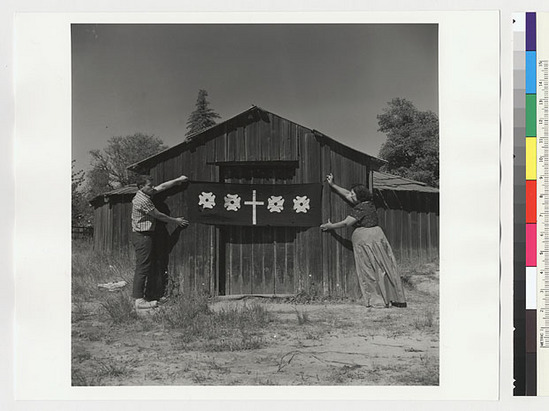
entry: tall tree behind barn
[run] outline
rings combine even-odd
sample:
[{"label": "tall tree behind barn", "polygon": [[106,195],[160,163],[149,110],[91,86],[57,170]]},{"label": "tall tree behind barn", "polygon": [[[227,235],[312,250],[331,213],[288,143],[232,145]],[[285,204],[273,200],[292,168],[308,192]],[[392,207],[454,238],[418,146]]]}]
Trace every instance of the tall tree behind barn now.
[{"label": "tall tree behind barn", "polygon": [[415,180],[420,181],[435,187],[439,185],[439,124],[438,117],[434,112],[418,110],[410,101],[400,98],[394,98],[378,117],[379,131],[387,134],[387,140],[381,148],[379,156],[388,162],[381,170]]},{"label": "tall tree behind barn", "polygon": [[[305,228],[289,227],[235,227],[193,224],[181,233],[168,232],[170,248],[168,272],[180,292],[202,291],[211,295],[226,294],[293,294],[303,291],[311,294],[358,297],[354,259],[349,241],[352,229],[332,234],[322,233],[318,227]],[[329,172],[333,172],[339,184],[346,187],[358,182],[373,187],[374,172],[385,163],[381,160],[350,148],[325,135],[254,106],[230,119],[204,130],[193,138],[133,165],[131,169],[138,172],[150,174],[158,181],[164,181],[185,174],[193,180],[233,183],[283,184],[322,183]],[[128,241],[131,228],[129,221],[133,186],[95,198],[96,226],[95,248],[103,251],[132,252]],[[322,197],[322,218],[343,219],[350,208],[325,185]],[[174,215],[187,215],[188,199],[185,190],[178,189],[157,200],[164,211]]]},{"label": "tall tree behind barn", "polygon": [[190,141],[194,136],[194,135],[216,124],[216,119],[221,118],[220,115],[210,108],[210,103],[207,99],[208,94],[206,90],[200,89],[198,95],[195,110],[190,114],[186,124],[187,131],[185,135]]},{"label": "tall tree behind barn", "polygon": [[116,136],[109,139],[107,146],[102,150],[94,150],[90,151],[92,158],[92,168],[87,174],[87,182],[89,194],[93,196],[103,192],[135,183],[137,176],[132,172],[128,172],[127,167],[142,159],[149,157],[162,151],[168,148],[162,140],[154,136],[141,133],[134,133],[136,134],[125,136]]}]

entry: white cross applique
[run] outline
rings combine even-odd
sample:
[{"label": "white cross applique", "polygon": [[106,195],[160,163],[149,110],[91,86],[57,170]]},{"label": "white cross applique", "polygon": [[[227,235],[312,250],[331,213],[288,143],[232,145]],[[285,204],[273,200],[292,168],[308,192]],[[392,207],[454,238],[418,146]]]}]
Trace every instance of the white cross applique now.
[{"label": "white cross applique", "polygon": [[252,224],[255,225],[257,224],[256,211],[256,206],[259,205],[263,205],[266,203],[263,201],[257,201],[256,198],[256,190],[252,190],[252,200],[250,201],[244,201],[244,205],[251,205],[252,207]]}]

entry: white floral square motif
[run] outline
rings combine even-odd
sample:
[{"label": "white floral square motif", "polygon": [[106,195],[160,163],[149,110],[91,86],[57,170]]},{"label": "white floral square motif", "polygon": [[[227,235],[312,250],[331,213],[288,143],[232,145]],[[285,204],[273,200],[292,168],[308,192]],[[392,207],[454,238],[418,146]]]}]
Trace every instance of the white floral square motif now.
[{"label": "white floral square motif", "polygon": [[241,198],[236,194],[227,194],[224,198],[225,202],[224,207],[229,211],[238,211],[241,207]]},{"label": "white floral square motif", "polygon": [[211,192],[202,192],[199,196],[199,206],[203,206],[203,209],[209,208],[207,209],[213,209],[215,205],[215,199],[216,195]]},{"label": "white floral square motif", "polygon": [[310,208],[310,204],[309,206],[310,199],[306,196],[296,196],[296,197],[297,198],[293,199],[294,204],[294,207],[293,207],[297,214],[298,213],[306,213]]},{"label": "white floral square motif", "polygon": [[283,209],[284,199],[280,196],[272,196],[268,198],[268,204],[267,208],[271,213],[275,212],[280,213]]}]

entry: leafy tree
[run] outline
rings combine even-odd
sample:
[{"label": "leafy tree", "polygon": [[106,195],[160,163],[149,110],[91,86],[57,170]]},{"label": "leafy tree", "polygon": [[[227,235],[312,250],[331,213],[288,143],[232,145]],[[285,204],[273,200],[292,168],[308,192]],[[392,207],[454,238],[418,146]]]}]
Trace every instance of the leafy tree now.
[{"label": "leafy tree", "polygon": [[75,160],[73,160],[71,166],[71,220],[73,226],[82,226],[90,224],[92,216],[92,212],[86,199],[86,192],[83,191],[85,178],[85,174],[83,170],[76,171],[74,170]]},{"label": "leafy tree", "polygon": [[186,124],[187,131],[185,135],[187,138],[203,130],[216,124],[215,119],[221,118],[219,114],[209,107],[210,103],[207,99],[208,94],[206,90],[200,89],[198,93],[196,104],[196,108],[190,115]]},{"label": "leafy tree", "polygon": [[113,189],[135,183],[137,175],[133,172],[126,170],[128,166],[160,152],[167,148],[161,140],[153,136],[140,133],[122,137],[120,136],[110,138],[107,147],[102,150],[94,150],[90,151],[92,158],[92,168],[87,174],[89,195],[92,197]]},{"label": "leafy tree", "polygon": [[379,156],[389,162],[383,167],[384,171],[428,184],[435,187],[439,186],[439,123],[437,115],[430,111],[420,111],[409,101],[403,98],[394,98],[377,118],[379,127],[378,131],[387,133],[387,140],[381,147]]}]

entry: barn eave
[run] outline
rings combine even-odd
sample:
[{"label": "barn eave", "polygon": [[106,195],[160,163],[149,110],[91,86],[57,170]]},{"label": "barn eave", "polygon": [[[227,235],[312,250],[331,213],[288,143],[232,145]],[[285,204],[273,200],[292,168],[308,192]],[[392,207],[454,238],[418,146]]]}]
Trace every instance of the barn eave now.
[{"label": "barn eave", "polygon": [[138,189],[136,185],[132,184],[133,185],[124,186],[98,195],[89,200],[89,204],[95,207],[101,206],[103,204],[109,202],[111,197],[128,196],[134,196]]},{"label": "barn eave", "polygon": [[425,183],[413,180],[403,177],[379,171],[374,171],[373,180],[374,178],[374,189],[381,190],[404,191],[409,191],[431,193],[439,193],[439,188],[432,187]]}]

